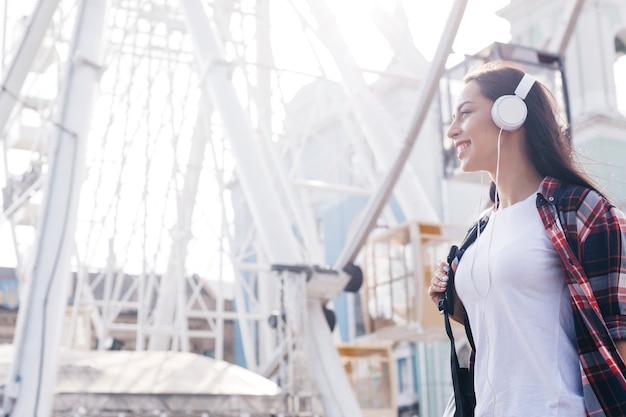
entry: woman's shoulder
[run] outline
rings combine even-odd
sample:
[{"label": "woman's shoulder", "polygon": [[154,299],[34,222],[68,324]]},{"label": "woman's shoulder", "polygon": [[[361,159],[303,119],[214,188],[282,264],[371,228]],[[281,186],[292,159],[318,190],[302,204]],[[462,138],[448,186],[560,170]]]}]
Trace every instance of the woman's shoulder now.
[{"label": "woman's shoulder", "polygon": [[542,184],[542,190],[549,193],[548,199],[553,202],[558,216],[565,230],[572,234],[581,234],[587,237],[592,231],[601,232],[618,233],[626,237],[626,216],[604,196],[595,189],[582,185],[568,183],[547,177]]},{"label": "woman's shoulder", "polygon": [[594,189],[583,185],[569,183],[547,176],[541,186],[545,189],[549,190],[557,207],[560,212],[596,211],[606,209],[613,206],[601,193]]}]

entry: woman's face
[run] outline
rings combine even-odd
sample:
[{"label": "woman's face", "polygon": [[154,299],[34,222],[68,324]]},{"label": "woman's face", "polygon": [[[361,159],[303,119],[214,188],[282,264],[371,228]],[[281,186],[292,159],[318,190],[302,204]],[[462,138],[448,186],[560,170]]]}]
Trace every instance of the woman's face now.
[{"label": "woman's face", "polygon": [[447,131],[447,136],[452,139],[457,150],[457,156],[461,163],[461,168],[464,172],[487,171],[493,175],[496,169],[497,157],[497,140],[500,129],[492,122],[491,113],[492,101],[481,94],[479,84],[475,81],[470,81],[465,85],[458,98],[458,104],[453,117],[453,122]]}]

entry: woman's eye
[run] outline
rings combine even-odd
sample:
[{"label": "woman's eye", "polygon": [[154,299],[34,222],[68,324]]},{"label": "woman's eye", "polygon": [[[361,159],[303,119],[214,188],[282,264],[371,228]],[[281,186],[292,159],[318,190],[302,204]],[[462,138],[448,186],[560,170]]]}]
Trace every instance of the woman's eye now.
[{"label": "woman's eye", "polygon": [[[458,117],[462,119],[466,116],[472,112],[468,110],[464,110],[458,112]],[[452,121],[456,120],[457,116],[456,114],[453,114],[452,117]]]}]

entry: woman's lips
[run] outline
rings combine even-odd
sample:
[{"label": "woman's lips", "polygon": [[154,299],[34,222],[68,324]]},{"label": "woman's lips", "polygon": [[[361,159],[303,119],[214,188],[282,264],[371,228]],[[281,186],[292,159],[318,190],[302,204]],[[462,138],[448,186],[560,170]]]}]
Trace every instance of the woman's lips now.
[{"label": "woman's lips", "polygon": [[465,142],[458,143],[456,146],[457,152],[457,156],[460,160],[461,159],[462,153],[466,150],[471,146],[471,143],[469,141],[465,141]]}]

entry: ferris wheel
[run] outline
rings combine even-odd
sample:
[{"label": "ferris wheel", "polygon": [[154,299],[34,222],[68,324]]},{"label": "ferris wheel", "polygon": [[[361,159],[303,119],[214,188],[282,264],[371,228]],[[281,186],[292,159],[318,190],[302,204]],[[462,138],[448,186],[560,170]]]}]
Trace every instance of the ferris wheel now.
[{"label": "ferris wheel", "polygon": [[[373,1],[349,9],[319,1],[289,1],[115,0],[105,1],[46,0],[26,2],[9,0],[4,9],[0,129],[3,146],[3,211],[0,228],[6,246],[1,262],[14,268],[24,290],[14,345],[19,346],[5,394],[5,409],[50,410],[58,347],[107,349],[111,340],[126,334],[134,350],[191,351],[196,340],[209,341],[215,359],[226,359],[226,328],[236,323],[241,340],[238,360],[248,368],[271,378],[281,371],[284,385],[298,396],[317,390],[327,415],[361,415],[334,345],[336,337],[329,328],[330,305],[345,289],[359,290],[358,254],[370,232],[378,225],[395,226],[408,219],[435,223],[444,220],[440,182],[443,162],[432,156],[441,154],[439,120],[433,115],[439,83],[468,2],[456,0],[441,14],[438,45],[429,63],[416,47],[404,2],[396,1],[391,9]],[[356,48],[354,33],[368,34],[369,44]],[[80,330],[86,319],[97,346]],[[189,326],[191,319],[204,322],[201,330]],[[205,293],[212,293],[214,304],[207,304]],[[306,366],[313,359],[319,366]]]}]

